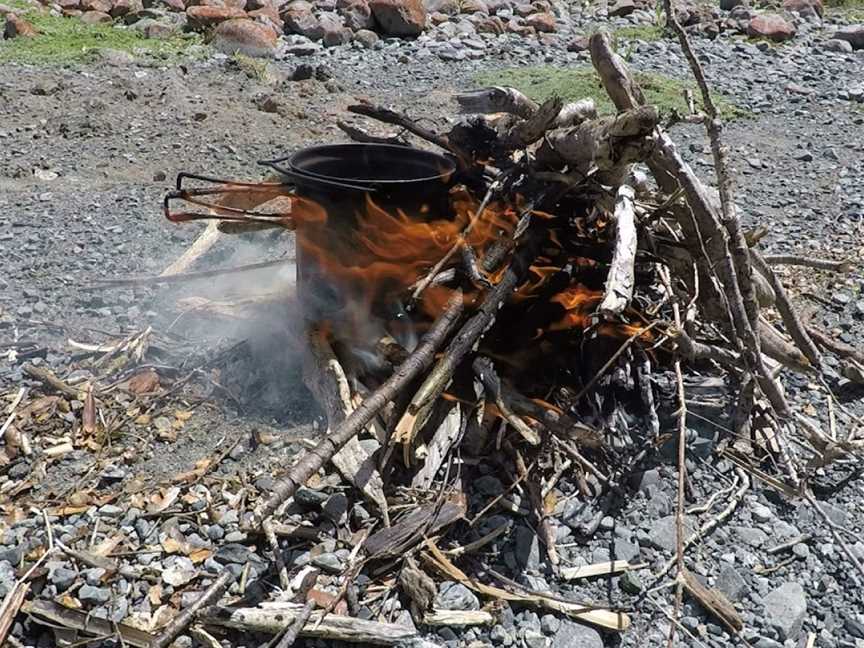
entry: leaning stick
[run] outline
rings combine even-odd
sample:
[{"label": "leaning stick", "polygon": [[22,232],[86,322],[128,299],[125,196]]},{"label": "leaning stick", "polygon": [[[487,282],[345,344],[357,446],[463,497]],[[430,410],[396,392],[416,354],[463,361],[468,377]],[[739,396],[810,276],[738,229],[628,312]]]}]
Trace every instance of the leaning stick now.
[{"label": "leaning stick", "polygon": [[167,648],[193,621],[198,613],[204,608],[216,602],[234,579],[233,574],[226,569],[208,588],[198,600],[178,614],[151,644],[151,648]]},{"label": "leaning stick", "polygon": [[401,389],[431,365],[436,350],[458,324],[463,308],[461,291],[457,291],[451,298],[442,314],[429,331],[417,348],[381,386],[370,395],[322,441],[289,470],[288,474],[274,485],[272,495],[255,508],[250,526],[256,529],[289,497],[327,462],[374,417],[377,412],[395,397]]},{"label": "leaning stick", "polygon": [[770,281],[776,298],[775,305],[791,338],[813,366],[818,370],[821,365],[821,355],[793,307],[786,291],[779,278],[757,250],[750,249],[750,260],[758,272]]},{"label": "leaning stick", "polygon": [[395,428],[394,438],[404,444],[406,458],[411,441],[430,415],[432,406],[452,379],[457,367],[494,322],[497,312],[524,278],[524,272],[535,255],[537,247],[531,250],[526,249],[527,257],[523,259],[515,258],[507,268],[498,284],[487,294],[477,312],[469,319],[450,343],[440,359],[416,392],[403,416]]},{"label": "leaning stick", "polygon": [[183,254],[162,271],[161,276],[168,276],[180,274],[188,270],[195,262],[206,254],[216,243],[221,238],[221,233],[218,228],[218,222],[214,220],[209,222],[204,230]]},{"label": "leaning stick", "polygon": [[635,279],[635,257],[637,246],[634,205],[635,193],[632,187],[621,185],[618,189],[614,212],[615,232],[615,245],[612,260],[605,287],[605,294],[599,308],[602,315],[609,318],[619,316],[627,306],[632,298]]},{"label": "leaning stick", "polygon": [[811,338],[815,340],[820,345],[842,358],[851,358],[864,365],[864,352],[850,345],[844,343],[823,332],[811,325],[807,325],[806,329]]}]

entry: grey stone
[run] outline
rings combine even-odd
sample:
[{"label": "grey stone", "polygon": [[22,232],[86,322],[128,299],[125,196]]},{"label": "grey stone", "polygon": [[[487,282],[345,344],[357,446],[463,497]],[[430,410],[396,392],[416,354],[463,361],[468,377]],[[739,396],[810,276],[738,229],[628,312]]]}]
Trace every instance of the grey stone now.
[{"label": "grey stone", "polygon": [[547,639],[543,634],[534,630],[529,630],[524,633],[522,638],[523,644],[525,648],[546,648]]},{"label": "grey stone", "polygon": [[555,615],[549,614],[541,616],[541,631],[548,635],[554,635],[559,630],[561,622]]},{"label": "grey stone", "polygon": [[552,638],[550,648],[603,648],[604,644],[602,639],[598,632],[592,628],[572,622],[568,620],[562,620],[561,626],[558,631]]},{"label": "grey stone", "polygon": [[837,30],[832,38],[843,40],[848,42],[851,44],[852,48],[857,50],[864,49],[864,24],[856,24],[843,27]]},{"label": "grey stone", "polygon": [[622,590],[629,594],[633,595],[638,594],[642,591],[643,587],[641,580],[635,571],[628,571],[621,575],[619,583]]},{"label": "grey stone", "polygon": [[305,507],[314,509],[321,508],[328,499],[327,494],[320,491],[314,490],[307,487],[302,487],[297,489],[294,495],[295,502]]},{"label": "grey stone", "polygon": [[77,577],[77,572],[73,569],[62,566],[58,566],[49,573],[49,579],[57,588],[61,592],[66,590],[73,584]]},{"label": "grey stone", "polygon": [[247,538],[247,533],[237,530],[226,534],[224,540],[229,543],[239,543],[245,541]]},{"label": "grey stone", "polygon": [[210,540],[217,541],[222,539],[225,535],[225,531],[222,526],[217,524],[212,524],[207,529],[207,536]]},{"label": "grey stone", "polygon": [[759,529],[741,526],[736,526],[731,529],[737,538],[749,546],[758,547],[763,545],[767,539],[767,534]]},{"label": "grey stone", "polygon": [[342,525],[347,522],[348,500],[344,493],[336,493],[329,497],[324,505],[323,510],[324,515],[335,524]]},{"label": "grey stone", "polygon": [[615,538],[614,543],[614,554],[616,559],[623,560],[632,561],[636,559],[640,556],[640,550],[639,546],[621,538]]},{"label": "grey stone", "polygon": [[435,607],[446,610],[480,610],[480,604],[478,599],[470,589],[460,583],[449,581],[445,581],[440,584],[438,593],[435,600]]},{"label": "grey stone", "polygon": [[98,509],[100,515],[107,517],[115,518],[119,517],[124,514],[125,509],[116,505],[106,504]]},{"label": "grey stone", "polygon": [[759,504],[754,504],[751,508],[751,514],[754,520],[761,523],[767,522],[774,517],[773,512],[766,506]]},{"label": "grey stone", "polygon": [[5,561],[16,567],[20,564],[23,556],[23,547],[19,544],[18,546],[4,547],[0,548],[0,561]]},{"label": "grey stone", "polygon": [[17,580],[16,570],[11,564],[5,561],[0,561],[0,598],[5,597],[7,593],[15,587]]},{"label": "grey stone", "polygon": [[801,559],[805,559],[809,557],[810,553],[809,546],[805,543],[799,543],[793,546],[792,552],[795,556]]},{"label": "grey stone", "polygon": [[354,41],[364,48],[369,49],[373,48],[378,43],[380,39],[377,33],[371,30],[365,29],[359,29],[354,34]]},{"label": "grey stone", "polygon": [[88,603],[103,604],[108,602],[111,598],[111,592],[110,588],[96,587],[86,584],[77,591],[77,598],[84,603]]},{"label": "grey stone", "polygon": [[836,53],[850,53],[853,51],[853,47],[851,43],[845,40],[834,38],[826,41],[821,44],[821,50]]},{"label": "grey stone", "polygon": [[807,602],[803,587],[798,582],[787,582],[769,593],[763,600],[764,612],[765,619],[777,632],[780,639],[784,641],[788,639],[796,640],[801,631],[807,608]]},{"label": "grey stone", "polygon": [[330,573],[341,573],[343,567],[343,563],[335,553],[324,553],[311,558],[311,563],[315,566]]},{"label": "grey stone", "polygon": [[85,578],[87,585],[96,586],[101,585],[103,576],[106,574],[106,570],[102,568],[90,568],[82,571],[82,574]]},{"label": "grey stone", "polygon": [[734,602],[742,599],[749,589],[747,583],[735,568],[730,565],[723,565],[715,583],[715,587],[729,599]]},{"label": "grey stone", "polygon": [[[650,544],[655,548],[670,552],[675,550],[677,543],[677,537],[676,520],[675,516],[667,516],[654,521],[649,528],[648,533]],[[686,536],[692,535],[695,530],[695,526],[692,518],[685,517],[684,522]]]},{"label": "grey stone", "polygon": [[540,551],[539,540],[535,532],[530,528],[523,526],[518,526],[515,531],[515,556],[518,564],[523,570],[530,571],[537,571],[540,567]]},{"label": "grey stone", "polygon": [[496,625],[490,630],[489,637],[491,641],[497,644],[501,644],[507,646],[511,645],[514,641],[511,631],[501,625]]}]

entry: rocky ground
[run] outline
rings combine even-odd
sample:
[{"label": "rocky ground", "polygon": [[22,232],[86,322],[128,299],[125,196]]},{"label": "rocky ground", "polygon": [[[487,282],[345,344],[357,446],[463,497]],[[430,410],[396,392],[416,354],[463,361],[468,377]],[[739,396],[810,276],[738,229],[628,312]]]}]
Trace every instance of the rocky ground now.
[{"label": "rocky ground", "polygon": [[[99,287],[100,278],[156,274],[184,250],[200,230],[165,222],[160,201],[181,169],[230,177],[258,177],[255,162],[312,144],[344,139],[335,124],[356,96],[401,107],[442,130],[455,112],[452,92],[473,87],[477,72],[515,66],[586,66],[579,39],[600,23],[614,29],[651,24],[653,13],[636,8],[624,17],[605,18],[605,7],[561,5],[549,8],[556,31],[532,34],[481,32],[477,18],[429,17],[438,24],[414,40],[344,35],[345,45],[296,34],[281,36],[267,65],[197,47],[193,56],[165,60],[142,53],[102,51],[95,62],[59,67],[4,62],[0,79],[0,216],[0,388],[14,398],[20,385],[37,388],[21,371],[25,362],[65,375],[74,360],[68,341],[99,343],[150,327],[166,364],[188,368],[200,365],[226,347],[225,338],[266,340],[219,376],[229,389],[201,388],[206,403],[191,409],[192,397],[154,410],[136,434],[120,434],[107,451],[78,446],[52,460],[9,455],[2,469],[5,521],[0,552],[0,593],[6,594],[44,540],[44,519],[15,502],[51,507],[53,535],[67,545],[93,533],[92,550],[119,534],[126,539],[107,552],[126,569],[117,576],[59,555],[51,558],[38,595],[146,628],[190,601],[220,569],[265,573],[264,548],[241,533],[234,499],[211,499],[209,491],[267,491],[273,472],[298,450],[300,438],[315,438],[317,423],[291,353],[273,360],[286,338],[265,336],[290,319],[227,325],[177,316],[176,299],[191,295],[228,296],[282,281],[272,269],[229,284],[207,281],[174,289]],[[737,199],[748,225],[766,226],[765,250],[860,261],[864,252],[864,49],[832,37],[850,18],[834,11],[821,18],[786,14],[797,34],[783,46],[747,40],[734,29],[694,41],[713,87],[749,114],[728,124],[726,136],[737,173]],[[842,530],[833,535],[812,507],[755,482],[722,527],[689,551],[690,568],[736,604],[746,628],[736,639],[695,603],[684,601],[682,645],[800,646],[812,632],[819,647],[864,647],[864,585],[845,554],[850,551],[864,561],[864,489],[858,480],[834,487],[855,467],[841,466],[815,472],[822,509]],[[638,468],[625,494],[601,501],[564,500],[554,514],[561,558],[572,567],[615,559],[647,563],[646,569],[595,581],[562,582],[553,577],[526,519],[502,509],[477,534],[504,522],[515,526],[505,541],[488,546],[490,559],[531,588],[632,609],[633,627],[625,634],[600,633],[560,615],[504,604],[491,627],[430,629],[425,636],[435,644],[543,647],[662,646],[668,633],[671,590],[648,591],[651,576],[674,552],[674,468],[659,455]],[[862,344],[864,278],[858,265],[847,275],[792,270],[784,275],[802,303],[813,307],[813,322],[852,344]],[[672,40],[621,36],[619,46],[635,69],[686,79],[681,50]],[[736,485],[733,466],[712,456],[711,436],[699,431],[688,465],[696,488],[691,506]],[[325,530],[350,520],[359,525],[368,513],[325,480],[304,504],[304,514]],[[204,267],[259,260],[292,250],[291,240],[257,235],[223,242],[205,260]],[[711,177],[710,154],[700,126],[679,125],[672,129],[682,151],[703,177]],[[310,561],[326,570],[348,558],[334,533],[311,552],[301,545],[288,555],[295,568]],[[11,633],[22,646],[62,645],[60,636],[20,614]],[[791,396],[808,415],[825,415],[825,391],[816,381],[795,378]],[[826,380],[849,412],[862,416],[862,390],[828,366]],[[436,594],[437,608],[473,609],[482,602],[463,586],[444,582]],[[505,488],[491,464],[476,487],[483,502]],[[222,459],[200,484],[198,475],[180,477],[213,456]],[[744,9],[705,11],[726,21],[749,20]],[[200,511],[213,505],[208,516],[168,518],[163,511]],[[718,513],[723,501],[691,516],[700,524]],[[222,645],[265,645],[265,640],[247,636]],[[383,611],[405,622],[397,600]],[[205,645],[200,638],[181,637],[177,645]],[[167,502],[178,483],[184,503]],[[81,510],[61,510],[75,494]],[[853,429],[855,421],[841,415],[841,424]],[[787,551],[769,551],[794,539]]]}]

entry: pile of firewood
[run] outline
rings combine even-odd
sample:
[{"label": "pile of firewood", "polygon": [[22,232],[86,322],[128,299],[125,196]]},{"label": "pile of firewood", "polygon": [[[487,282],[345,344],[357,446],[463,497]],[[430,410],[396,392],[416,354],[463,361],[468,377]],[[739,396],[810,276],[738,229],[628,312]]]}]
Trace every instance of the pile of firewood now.
[{"label": "pile of firewood", "polygon": [[[249,531],[267,534],[279,569],[283,600],[252,609],[208,608],[204,622],[285,634],[279,646],[287,646],[301,632],[340,638],[364,629],[331,613],[343,597],[355,609],[354,579],[361,571],[398,586],[410,600],[417,624],[470,623],[430,608],[435,589],[430,574],[462,583],[486,600],[504,600],[555,611],[607,629],[625,630],[630,621],[625,613],[530,590],[497,574],[464,572],[458,559],[508,532],[499,528],[467,545],[459,545],[460,520],[481,517],[501,499],[471,511],[471,457],[497,454],[497,463],[510,465],[511,490],[526,492],[529,510],[553,571],[561,572],[547,498],[563,474],[589,497],[615,488],[630,467],[671,436],[679,455],[678,554],[656,578],[676,568],[679,584],[736,633],[742,626],[736,611],[719,593],[704,588],[685,568],[685,550],[721,522],[718,518],[688,536],[682,522],[686,425],[685,373],[691,368],[727,381],[731,432],[718,450],[736,466],[744,489],[752,476],[819,509],[807,487],[807,471],[861,453],[864,440],[839,436],[796,412],[781,384],[784,369],[818,376],[825,350],[861,373],[861,355],[808,326],[797,314],[772,266],[777,263],[815,263],[843,271],[842,264],[765,256],[758,249],[760,231],[744,231],[734,203],[721,137],[721,123],[698,63],[678,30],[702,92],[701,110],[674,119],[705,124],[711,139],[719,191],[704,184],[678,154],[661,121],[604,33],[590,40],[592,63],[619,113],[599,117],[591,99],[567,104],[554,97],[539,106],[512,88],[489,88],[457,97],[466,116],[446,135],[432,132],[402,114],[366,103],[351,107],[353,113],[392,125],[443,149],[459,161],[458,183],[450,192],[455,216],[444,224],[425,223],[422,236],[440,236],[435,245],[422,245],[403,273],[373,296],[401,306],[400,317],[381,321],[374,339],[356,339],[361,320],[344,329],[317,321],[309,329],[304,379],[328,418],[328,431],[279,480],[245,520]],[[279,519],[297,491],[330,462],[377,511],[381,527],[357,530],[338,593],[321,614],[307,596],[310,572],[290,573],[282,560],[277,536],[299,536]],[[221,222],[224,230],[303,223],[297,205],[278,183],[248,190],[236,185],[206,216]],[[399,256],[374,240],[383,223],[410,238],[414,220],[370,206],[358,227],[357,252]],[[346,279],[339,267],[358,265],[345,251],[316,246],[316,260],[331,270],[334,283]],[[402,135],[374,135],[354,123],[339,125],[357,141],[403,143]],[[654,373],[672,374],[676,392],[660,394]],[[163,635],[168,640],[196,615],[199,606]],[[664,419],[660,399],[674,399],[674,413]],[[292,217],[274,215],[280,201],[292,205]],[[310,244],[298,224],[298,249]],[[405,333],[406,328],[423,334],[415,344]],[[393,515],[394,504],[411,512]],[[374,288],[376,277],[361,277]]]}]

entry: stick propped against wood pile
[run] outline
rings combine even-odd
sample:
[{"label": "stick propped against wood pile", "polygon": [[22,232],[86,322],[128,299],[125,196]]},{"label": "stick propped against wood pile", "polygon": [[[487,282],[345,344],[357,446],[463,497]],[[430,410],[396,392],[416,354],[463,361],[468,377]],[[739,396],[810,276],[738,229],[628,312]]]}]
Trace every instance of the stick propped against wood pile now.
[{"label": "stick propped against wood pile", "polygon": [[633,296],[635,268],[635,257],[637,246],[634,205],[635,194],[633,188],[622,184],[618,189],[614,212],[615,242],[614,252],[607,279],[604,298],[599,309],[604,316],[616,317],[623,313]]}]

